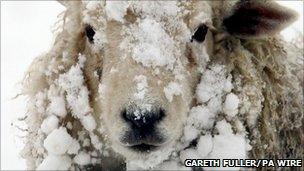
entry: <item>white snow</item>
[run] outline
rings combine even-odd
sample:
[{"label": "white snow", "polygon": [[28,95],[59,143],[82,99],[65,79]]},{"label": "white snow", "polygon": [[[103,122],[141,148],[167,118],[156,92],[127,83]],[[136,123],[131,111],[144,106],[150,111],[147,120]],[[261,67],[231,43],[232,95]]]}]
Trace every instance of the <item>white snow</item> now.
[{"label": "white snow", "polygon": [[[1,128],[8,128],[12,117],[17,115],[13,113],[20,113],[19,104],[17,111],[14,103],[2,103],[9,99],[15,95],[6,95],[13,90],[16,95],[15,83],[20,80],[26,66],[28,66],[33,57],[37,56],[39,52],[43,51],[50,44],[52,35],[45,31],[50,29],[50,23],[54,23],[53,18],[57,16],[51,13],[59,13],[62,6],[53,2],[26,2],[26,4],[22,2],[1,2],[3,15],[1,15],[1,32],[5,33],[1,38],[3,45],[3,54],[1,53],[4,63],[2,69],[6,72],[1,72],[1,76],[4,81],[0,84],[4,91],[1,93],[1,104],[5,104],[0,112],[5,114],[1,117]],[[41,130],[50,131],[56,126],[56,116],[62,117],[66,116],[65,105],[57,106],[63,103],[60,95],[52,99],[42,92],[37,95],[36,107],[40,113],[48,112],[50,114],[41,126]],[[1,150],[1,161],[2,165],[1,169],[7,170],[11,169],[16,170],[22,170],[19,159],[15,153],[14,143],[12,143],[13,138],[8,136],[12,134],[8,129],[1,129],[1,142],[4,150]],[[177,16],[178,12],[178,8],[175,1],[168,1],[167,3],[153,2],[146,2],[138,3],[136,10],[140,10],[145,11],[145,15],[155,15],[156,12],[160,14],[159,16]],[[41,170],[68,170],[71,165],[71,159],[65,155],[55,155],[49,154],[37,168]],[[109,13],[115,14],[109,17],[121,22],[126,9],[113,6],[114,11],[111,8]],[[221,106],[222,101],[220,95],[215,98],[209,98],[210,94],[206,98],[201,99],[210,99],[207,107],[214,113],[219,113],[212,110],[217,106]],[[234,137],[236,144],[241,144],[239,139],[228,130],[227,135],[227,144],[231,145]],[[181,152],[181,159],[186,151],[194,158],[199,158],[197,151],[192,148]],[[86,8],[94,11],[100,2],[94,1],[87,2]],[[217,123],[217,129],[223,134],[228,127],[227,125]],[[94,39],[98,40],[97,42],[106,40],[102,33],[96,32]],[[214,137],[214,146],[220,148],[219,134]],[[194,133],[189,139],[196,138],[198,133]],[[73,155],[77,153],[75,149],[80,148],[78,143],[78,147],[72,150]],[[296,6],[302,9],[302,2],[296,2],[301,4]],[[31,40],[27,46],[23,46],[30,38]],[[168,166],[174,166],[174,163],[169,162]],[[229,84],[226,89],[228,90],[224,92],[229,92]],[[34,20],[23,20],[27,18],[31,18]],[[51,100],[47,106],[46,100]],[[292,2],[288,2],[289,5],[296,3]],[[300,13],[303,19],[303,12]],[[14,51],[17,47],[18,52]],[[162,20],[159,17],[157,21]],[[301,23],[301,19],[297,22]],[[296,22],[295,25],[300,26]],[[292,36],[284,36],[290,38]],[[5,115],[9,113],[13,115]]]},{"label": "white snow", "polygon": [[87,88],[84,84],[84,79],[83,74],[81,68],[82,67],[85,60],[85,56],[79,54],[79,63],[76,65],[71,67],[69,71],[65,73],[60,75],[58,81],[58,85],[67,93],[66,98],[66,99],[74,117],[75,117],[79,118],[81,122],[85,127],[87,130],[92,131],[96,128],[96,123],[95,119],[91,116],[90,117],[91,113],[92,110],[89,104],[89,92]]},{"label": "white snow", "polygon": [[127,9],[127,8],[129,5],[127,1],[106,1],[106,7],[105,5],[106,13],[108,20],[115,20],[123,23],[124,21],[124,17],[126,13]]},{"label": "white snow", "polygon": [[67,133],[66,128],[62,127],[59,128],[54,130],[47,136],[47,137],[44,141],[44,146],[48,152],[50,154],[57,155],[61,155],[67,152],[71,146],[71,145],[75,145],[74,142],[75,140]]},{"label": "white snow", "polygon": [[89,164],[91,160],[91,156],[89,154],[82,151],[80,153],[74,157],[75,164],[76,163],[80,165],[85,165]]},{"label": "white snow", "polygon": [[48,91],[47,95],[50,102],[47,108],[47,113],[51,115],[56,115],[63,118],[64,117],[65,117],[67,113],[66,108],[66,103],[64,97],[54,85],[51,85]]},{"label": "white snow", "polygon": [[72,163],[72,160],[66,155],[59,156],[55,155],[48,155],[43,161],[37,168],[37,170],[68,170],[70,167]]},{"label": "white snow", "polygon": [[91,115],[85,115],[87,116],[83,116],[81,119],[81,122],[85,129],[89,131],[93,131],[96,127],[96,123],[94,117]]},{"label": "white snow", "polygon": [[41,125],[41,131],[45,133],[46,134],[48,134],[55,129],[58,128],[59,120],[56,116],[52,115],[50,116],[49,116],[45,119],[43,121]]},{"label": "white snow", "polygon": [[227,78],[226,73],[225,66],[221,65],[216,65],[209,67],[211,68],[202,73],[203,74],[201,80],[201,81],[197,88],[197,94],[199,102],[206,102],[217,95],[219,95],[224,92],[230,92],[233,87],[231,83],[231,78],[230,74]]},{"label": "white snow", "polygon": [[227,115],[232,117],[235,116],[238,112],[239,98],[235,94],[231,93],[227,95],[226,98],[223,109],[226,115],[227,113]]},{"label": "white snow", "polygon": [[205,157],[211,152],[213,148],[213,144],[212,137],[210,134],[205,135],[201,136],[198,142],[197,147],[198,152],[200,156]]},{"label": "white snow", "polygon": [[196,106],[198,107],[194,107],[190,110],[188,120],[187,118],[187,123],[190,124],[191,124],[197,128],[198,129],[209,129],[213,126],[215,117],[215,114],[210,111],[207,107],[203,106]]},{"label": "white snow", "polygon": [[182,86],[179,84],[175,82],[171,82],[165,87],[164,88],[164,92],[166,97],[169,102],[172,102],[174,96],[182,95]]},{"label": "white snow", "polygon": [[136,83],[137,92],[134,94],[135,98],[139,100],[143,100],[148,90],[148,85],[146,76],[142,75],[138,75],[136,76],[135,76],[134,80]]}]

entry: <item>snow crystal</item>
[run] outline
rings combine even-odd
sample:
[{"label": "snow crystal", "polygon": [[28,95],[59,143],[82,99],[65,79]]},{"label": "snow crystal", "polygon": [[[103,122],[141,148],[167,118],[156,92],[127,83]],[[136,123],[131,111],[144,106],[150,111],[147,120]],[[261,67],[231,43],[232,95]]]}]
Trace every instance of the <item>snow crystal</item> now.
[{"label": "snow crystal", "polygon": [[106,1],[106,7],[105,5],[106,13],[108,20],[115,20],[123,23],[124,21],[124,17],[126,13],[127,9],[129,5],[127,1]]},{"label": "snow crystal", "polygon": [[41,131],[45,133],[45,134],[49,134],[52,131],[58,127],[59,121],[57,117],[53,115],[49,116],[45,119],[44,120],[41,125]]},{"label": "snow crystal", "polygon": [[68,170],[70,167],[72,162],[70,158],[71,157],[65,156],[67,155],[60,156],[52,155],[48,155],[43,161],[37,168],[37,170]]},{"label": "snow crystal", "polygon": [[210,134],[206,134],[208,135],[201,136],[198,142],[197,147],[198,152],[200,156],[205,157],[211,152],[213,147],[212,136]]},{"label": "snow crystal", "polygon": [[182,89],[181,85],[175,82],[170,82],[164,89],[164,91],[165,95],[169,102],[172,102],[173,98],[174,95],[179,96],[177,95],[182,95]]},{"label": "snow crystal", "polygon": [[61,127],[61,128],[53,130],[47,137],[44,141],[44,146],[50,154],[58,155],[63,154],[68,150],[75,140],[67,133],[66,128]]},{"label": "snow crystal", "polygon": [[234,95],[236,94],[231,93],[227,95],[226,98],[223,109],[226,115],[227,113],[227,115],[232,117],[235,116],[238,112],[238,108],[239,100],[238,96]]},{"label": "snow crystal", "polygon": [[83,152],[81,152],[77,155],[74,157],[75,164],[76,163],[80,165],[85,165],[89,164],[91,160],[91,156],[89,154],[82,151]]}]

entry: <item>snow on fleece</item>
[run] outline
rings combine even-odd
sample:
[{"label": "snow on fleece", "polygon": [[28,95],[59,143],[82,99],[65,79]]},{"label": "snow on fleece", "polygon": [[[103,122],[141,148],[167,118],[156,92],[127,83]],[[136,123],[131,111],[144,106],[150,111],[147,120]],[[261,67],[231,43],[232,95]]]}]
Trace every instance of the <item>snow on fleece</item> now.
[{"label": "snow on fleece", "polygon": [[[146,164],[150,167],[164,169],[168,168],[185,169],[183,163],[186,158],[246,158],[246,153],[250,148],[242,125],[239,126],[240,131],[233,132],[229,122],[232,117],[237,120],[239,101],[238,96],[232,93],[233,86],[231,82],[231,75],[228,74],[224,66],[216,64],[208,68],[203,68],[203,72],[200,84],[198,85],[196,94],[198,100],[201,105],[194,107],[190,110],[189,115],[184,128],[184,134],[180,141],[179,145],[173,151],[170,149],[159,152],[146,161],[130,161],[127,163],[128,169],[147,167]],[[85,56],[80,55],[78,64],[74,66],[67,72],[61,75],[57,81],[58,86],[62,88],[66,94],[66,98],[67,102],[64,101],[61,93],[49,93],[51,103],[47,109],[50,116],[44,120],[41,129],[48,136],[44,141],[44,147],[49,152],[47,156],[38,167],[38,169],[68,169],[73,162],[84,165],[92,162],[90,154],[79,149],[79,142],[87,142],[82,139],[76,140],[71,137],[63,127],[58,128],[58,117],[63,117],[66,115],[65,102],[71,110],[74,117],[79,119],[86,130],[90,132],[90,137],[95,147],[100,148],[102,145],[92,132],[96,127],[96,123],[91,114],[92,110],[89,105],[88,90],[84,85],[84,78],[81,69],[85,60]],[[176,48],[175,43],[168,34],[164,31],[160,16],[164,16],[168,17],[172,16],[176,17],[179,12],[175,2],[169,2],[164,4],[156,3],[149,7],[144,3],[118,3],[114,1],[108,1],[106,5],[107,17],[122,22],[128,6],[131,4],[135,10],[140,10],[145,9],[145,15],[152,16],[156,18],[147,18],[141,21],[138,26],[131,31],[137,30],[137,34],[133,34],[133,39],[138,40],[139,44],[134,44],[133,59],[145,66],[157,69],[158,66],[166,66],[168,70],[174,70],[174,65],[178,64],[174,55],[179,55],[179,50]],[[176,82],[171,82],[165,90],[166,96],[170,102],[174,95],[180,95],[180,85]],[[138,90],[137,97],[142,98],[148,86],[145,82],[144,78],[139,76],[134,80],[138,82]],[[164,162],[159,160],[158,155],[168,155],[168,160]],[[197,146],[191,148],[188,144],[197,139]],[[96,2],[88,2],[87,8],[94,8]],[[123,41],[120,48],[128,48],[129,43]],[[222,113],[225,115],[224,119],[218,121],[217,116]],[[158,40],[159,38],[167,40],[164,44],[159,44]],[[216,130],[218,134],[214,135],[211,134],[212,129]],[[68,154],[77,154],[72,160]],[[162,54],[167,51],[173,52],[169,54]],[[98,37],[103,37],[102,33],[98,33]],[[229,170],[233,169],[237,170],[240,168],[228,168]],[[154,15],[156,10],[160,15]],[[149,34],[152,28],[154,34]],[[77,147],[70,150],[70,146]],[[177,27],[175,24],[169,27]],[[37,104],[38,110],[41,105]],[[95,44],[103,44],[104,42],[97,43]],[[126,34],[131,30],[126,30]],[[166,55],[166,59],[161,57]],[[190,34],[188,31],[184,34]]]}]

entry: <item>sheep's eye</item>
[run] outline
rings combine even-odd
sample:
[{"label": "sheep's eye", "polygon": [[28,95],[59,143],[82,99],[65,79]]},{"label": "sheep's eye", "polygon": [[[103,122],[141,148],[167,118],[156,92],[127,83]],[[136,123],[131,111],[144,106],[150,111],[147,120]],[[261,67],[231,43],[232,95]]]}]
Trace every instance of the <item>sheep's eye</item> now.
[{"label": "sheep's eye", "polygon": [[85,28],[85,32],[88,39],[90,43],[92,43],[94,39],[95,32],[93,28],[91,27],[93,26],[87,25]]},{"label": "sheep's eye", "polygon": [[208,28],[206,25],[203,24],[201,25],[197,28],[195,32],[192,36],[191,38],[191,42],[193,42],[193,40],[194,40],[200,43],[204,42],[206,34],[207,34]]}]

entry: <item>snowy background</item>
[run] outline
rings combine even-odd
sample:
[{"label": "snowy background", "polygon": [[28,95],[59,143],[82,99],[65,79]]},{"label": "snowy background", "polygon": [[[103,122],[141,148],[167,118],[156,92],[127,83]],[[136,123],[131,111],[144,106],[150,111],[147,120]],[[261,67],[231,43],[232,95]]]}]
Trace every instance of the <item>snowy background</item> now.
[{"label": "snowy background", "polygon": [[[21,96],[15,99],[13,99],[20,91],[20,83],[27,68],[35,57],[46,51],[51,47],[53,40],[53,35],[52,30],[57,19],[57,15],[61,13],[65,9],[60,4],[54,1],[1,1],[1,170],[25,170],[25,162],[19,157],[18,153],[22,147],[22,142],[20,138],[22,134],[12,123],[16,122],[18,117],[22,117],[25,110],[25,98]],[[280,3],[297,11],[300,15],[299,20],[290,27],[282,32],[283,36],[288,40],[292,40],[296,36],[298,31],[303,32],[303,1],[281,1]]]}]

